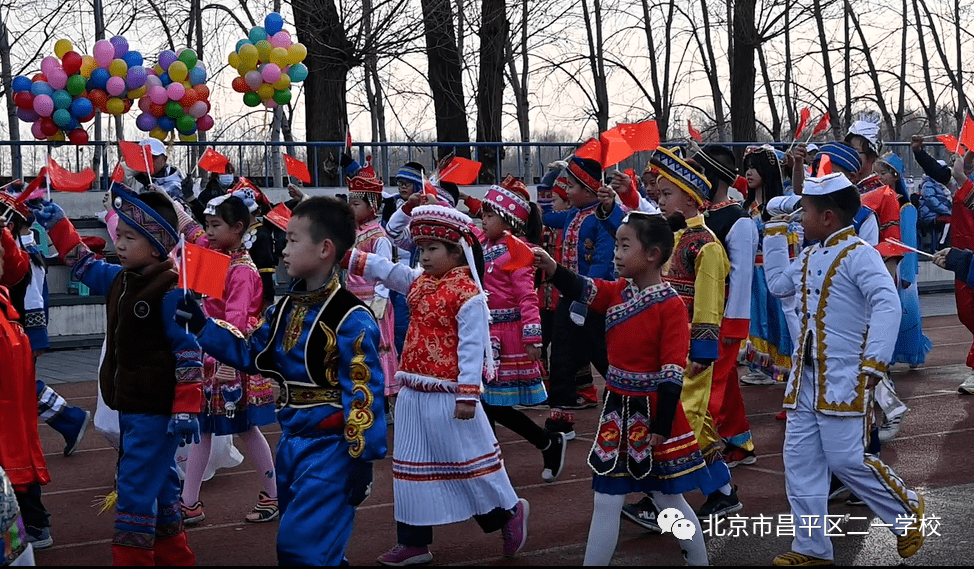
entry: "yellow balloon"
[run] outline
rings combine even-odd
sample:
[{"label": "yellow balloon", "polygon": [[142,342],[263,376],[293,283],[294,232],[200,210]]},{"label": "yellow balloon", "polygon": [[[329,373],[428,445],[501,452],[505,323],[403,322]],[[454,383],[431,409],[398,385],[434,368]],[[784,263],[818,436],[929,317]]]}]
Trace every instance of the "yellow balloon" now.
[{"label": "yellow balloon", "polygon": [[274,94],[274,87],[266,82],[261,84],[257,91],[256,91],[261,100],[267,100],[272,98]]},{"label": "yellow balloon", "polygon": [[124,78],[126,75],[128,67],[126,62],[121,59],[115,59],[110,63],[109,68],[109,72],[111,76],[120,77]]},{"label": "yellow balloon", "polygon": [[251,58],[256,61],[258,54],[257,47],[252,44],[245,44],[239,49],[238,54],[242,62],[251,60]]},{"label": "yellow balloon", "polygon": [[270,42],[266,40],[261,40],[256,43],[256,47],[258,54],[258,59],[262,62],[268,62],[270,57],[270,53],[272,49]]},{"label": "yellow balloon", "polygon": [[119,115],[124,113],[125,107],[123,100],[116,97],[112,97],[108,99],[106,104],[106,108],[109,114],[114,115]]},{"label": "yellow balloon", "polygon": [[90,78],[91,74],[98,66],[97,62],[93,57],[85,54],[82,58],[82,64],[79,71],[82,76],[87,79]]},{"label": "yellow balloon", "polygon": [[184,62],[177,60],[170,65],[168,70],[169,76],[173,81],[182,82],[188,77],[188,70]]},{"label": "yellow balloon", "polygon": [[189,80],[185,80],[180,83],[184,86],[184,88],[187,90],[194,88]]},{"label": "yellow balloon", "polygon": [[47,138],[48,141],[55,142],[60,142],[65,140],[65,136],[63,131],[58,130],[55,134]]},{"label": "yellow balloon", "polygon": [[276,64],[282,68],[288,65],[288,51],[284,48],[276,47],[271,50],[269,57],[270,62]]},{"label": "yellow balloon", "polygon": [[307,55],[307,49],[302,43],[295,43],[288,48],[288,65],[294,65],[303,61]]},{"label": "yellow balloon", "polygon": [[236,69],[240,64],[240,56],[235,52],[231,52],[228,56],[228,63],[231,68]]},{"label": "yellow balloon", "polygon": [[138,99],[144,96],[148,88],[144,85],[137,89],[128,91],[127,98],[133,100]]},{"label": "yellow balloon", "polygon": [[165,71],[159,64],[156,64],[153,68],[155,71],[157,76],[161,76]]},{"label": "yellow balloon", "polygon": [[152,129],[149,134],[150,136],[159,140],[164,141],[168,133],[157,126]]},{"label": "yellow balloon", "polygon": [[290,88],[291,83],[290,78],[286,73],[282,73],[281,77],[278,81],[273,84],[274,90],[286,90]]},{"label": "yellow balloon", "polygon": [[195,142],[199,139],[197,134],[187,135],[183,134],[179,134],[179,140],[183,142]]},{"label": "yellow balloon", "polygon": [[65,39],[59,39],[55,44],[54,50],[56,57],[60,59],[63,58],[66,53],[73,50],[73,45],[69,40]]}]

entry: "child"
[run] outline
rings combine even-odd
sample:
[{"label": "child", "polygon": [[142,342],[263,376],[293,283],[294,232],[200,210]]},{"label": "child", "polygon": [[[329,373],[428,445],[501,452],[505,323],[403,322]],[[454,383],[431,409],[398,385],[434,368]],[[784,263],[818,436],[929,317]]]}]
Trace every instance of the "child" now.
[{"label": "child", "polygon": [[[247,522],[258,523],[272,521],[279,514],[273,457],[268,444],[259,427],[275,422],[273,390],[269,379],[239,371],[219,362],[208,354],[204,360],[203,392],[205,405],[201,418],[201,442],[190,449],[182,495],[184,520],[187,525],[196,525],[206,518],[200,498],[200,488],[211,452],[213,436],[237,434],[243,440],[256,467],[261,486],[257,504],[245,518]],[[242,242],[251,220],[251,214],[257,207],[252,190],[244,189],[210,199],[203,212],[207,225],[206,234],[187,212],[178,207],[179,229],[186,237],[187,242],[217,250],[230,256],[230,268],[226,275],[223,298],[204,298],[203,307],[207,316],[223,322],[247,335],[257,327],[262,313],[263,300],[261,276]]]},{"label": "child", "polygon": [[[355,249],[363,252],[378,254],[390,260],[394,257],[393,245],[377,217],[377,212],[382,196],[382,182],[375,175],[369,155],[367,165],[360,169],[355,161],[345,171],[355,171],[354,175],[346,177],[349,189],[348,202],[355,218],[356,228]],[[381,340],[379,355],[385,380],[385,395],[388,403],[389,417],[392,418],[395,396],[399,393],[400,386],[395,377],[398,363],[398,355],[395,342],[395,312],[389,303],[390,290],[382,284],[349,274],[346,278],[346,288],[370,307],[378,322]]]},{"label": "child", "polygon": [[354,520],[355,508],[367,497],[372,479],[372,461],[381,459],[386,453],[386,424],[384,415],[383,378],[378,355],[380,336],[376,322],[363,303],[340,285],[338,262],[354,243],[354,220],[347,204],[332,197],[314,197],[297,204],[288,225],[288,244],[283,253],[288,275],[295,279],[288,293],[266,312],[264,324],[245,337],[239,330],[218,320],[207,319],[194,298],[182,298],[177,320],[196,334],[207,354],[243,372],[275,378],[281,389],[278,417],[282,430],[276,456],[280,520],[277,539],[277,557],[281,565],[341,565]]},{"label": "child", "polygon": [[[559,294],[557,290],[548,280],[540,282],[538,289],[539,304],[542,329],[542,373],[546,384],[548,380],[548,375],[550,368],[550,347],[555,310],[559,299]],[[560,212],[567,211],[570,207],[567,201],[567,195],[561,175],[567,163],[555,163],[548,166],[549,170],[536,188],[538,205],[548,202],[554,212]],[[560,260],[563,229],[544,226],[542,232],[542,246],[556,261]]]},{"label": "child", "polygon": [[[49,514],[41,501],[41,486],[49,483],[50,479],[38,433],[34,359],[29,341],[18,321],[18,315],[12,305],[5,283],[22,279],[29,269],[29,261],[26,252],[17,247],[9,229],[3,226],[0,230],[0,359],[3,363],[0,380],[0,467],[8,473],[20,509],[23,513],[24,534],[18,533],[18,539],[25,539],[40,548],[50,547],[53,543],[50,534]],[[4,546],[13,549],[22,547],[4,538]]]},{"label": "child", "polygon": [[1,466],[0,468],[0,553],[0,566],[31,566],[35,564],[32,545],[28,540],[26,531],[13,485]]},{"label": "child", "polygon": [[488,380],[493,375],[487,302],[480,281],[484,262],[468,216],[448,207],[423,205],[412,210],[409,232],[417,246],[416,255],[423,269],[412,269],[376,255],[352,251],[348,261],[350,274],[380,279],[388,286],[407,295],[411,320],[397,375],[403,386],[398,397],[393,463],[395,517],[397,522],[397,546],[377,559],[384,565],[418,564],[431,561],[432,526],[459,522],[474,517],[486,533],[503,529],[504,555],[513,556],[523,547],[527,536],[528,502],[515,494],[500,456],[500,450],[485,413],[476,410],[481,396],[485,362]]},{"label": "child", "polygon": [[532,266],[508,270],[503,267],[512,258],[506,240],[508,235],[520,236],[530,242],[536,242],[541,229],[540,211],[531,201],[524,183],[509,176],[498,186],[491,186],[482,203],[483,240],[485,267],[484,284],[491,316],[490,336],[497,377],[487,381],[482,399],[487,418],[491,423],[498,422],[521,436],[541,451],[544,464],[542,479],[546,482],[553,482],[563,469],[566,446],[563,433],[551,432],[538,426],[514,405],[536,405],[546,400],[547,396],[538,362],[541,358],[541,324]]},{"label": "child", "polygon": [[[618,538],[620,514],[627,492],[650,492],[659,508],[678,508],[688,520],[699,526],[698,519],[681,494],[700,487],[708,495],[721,485],[711,478],[679,399],[690,342],[690,327],[686,307],[676,292],[661,277],[661,270],[673,250],[673,233],[662,216],[635,212],[628,214],[616,234],[615,263],[621,279],[614,281],[584,278],[558,265],[542,249],[535,249],[539,264],[568,299],[588,299],[588,307],[607,316],[607,343],[610,366],[606,381],[607,395],[598,430],[588,462],[594,473],[595,506],[585,556],[584,565],[609,565]],[[708,559],[703,537],[699,532],[681,544],[690,565],[707,565]]]},{"label": "child", "polygon": [[[866,415],[871,406],[871,388],[885,375],[895,344],[895,335],[888,333],[899,326],[899,305],[895,288],[878,252],[856,236],[852,222],[861,205],[857,190],[843,174],[834,174],[820,178],[808,178],[804,183],[802,203],[804,236],[820,243],[804,249],[795,262],[789,262],[785,223],[769,223],[765,238],[765,261],[769,289],[774,295],[799,295],[803,319],[793,370],[785,390],[784,407],[789,409],[784,448],[786,488],[794,519],[825,519],[831,473],[865,502],[897,535],[897,550],[902,558],[912,557],[924,542],[920,527],[925,502],[877,457],[864,453]],[[776,566],[826,564],[833,560],[832,544],[822,527],[799,531],[792,543],[792,550],[773,559]]]},{"label": "child", "polygon": [[96,258],[80,238],[60,207],[47,200],[32,208],[35,218],[48,232],[63,261],[70,266],[73,274],[96,294],[106,296],[108,330],[106,356],[100,370],[100,390],[109,407],[120,412],[121,445],[117,471],[117,502],[112,550],[115,565],[190,565],[196,562],[183,529],[175,452],[179,444],[199,441],[198,415],[202,405],[200,348],[194,338],[173,321],[177,301],[183,292],[174,290],[179,279],[168,253],[177,245],[176,216],[167,197],[151,193],[137,197],[130,189],[118,183],[112,185],[112,202],[119,219],[116,247],[120,266]]}]

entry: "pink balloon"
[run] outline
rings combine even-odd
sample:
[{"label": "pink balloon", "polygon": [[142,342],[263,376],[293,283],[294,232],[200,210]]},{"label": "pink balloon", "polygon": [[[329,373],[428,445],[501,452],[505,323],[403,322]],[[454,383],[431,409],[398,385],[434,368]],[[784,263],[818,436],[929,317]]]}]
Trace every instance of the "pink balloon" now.
[{"label": "pink balloon", "polygon": [[256,90],[264,82],[261,73],[255,70],[251,70],[253,71],[248,71],[244,77],[246,83],[252,90]]},{"label": "pink balloon", "polygon": [[167,89],[168,97],[170,100],[177,101],[181,100],[185,94],[185,88],[182,84],[177,82],[174,82],[169,85]]},{"label": "pink balloon", "polygon": [[[147,88],[158,87],[163,87],[162,82],[160,78],[154,74],[150,74],[146,79],[145,85]],[[148,73],[148,70],[152,68],[147,67],[146,69]]]},{"label": "pink balloon", "polygon": [[34,96],[33,104],[33,108],[36,113],[42,117],[48,117],[54,112],[54,104],[52,98],[48,95],[42,95]]},{"label": "pink balloon", "polygon": [[278,105],[278,103],[272,99],[268,99],[263,101],[262,101],[266,108],[276,108]]},{"label": "pink balloon", "polygon": [[155,86],[150,88],[147,92],[150,99],[152,103],[160,105],[164,104],[169,101],[169,97],[167,91],[164,87],[159,86]]},{"label": "pink balloon", "polygon": [[32,135],[37,139],[40,140],[46,139],[46,137],[41,130],[41,125],[40,121],[35,121],[37,122],[32,123],[31,130]]},{"label": "pink balloon", "polygon": [[151,99],[147,96],[144,96],[138,99],[138,106],[140,110],[144,113],[149,113],[149,108],[152,103]]},{"label": "pink balloon", "polygon": [[107,68],[115,56],[115,49],[109,40],[101,40],[96,42],[93,49],[93,56],[100,67]]},{"label": "pink balloon", "polygon": [[292,45],[292,41],[290,36],[287,31],[282,30],[273,35],[269,40],[273,48],[274,47],[280,47],[286,49]]},{"label": "pink balloon", "polygon": [[49,83],[53,89],[58,90],[65,88],[67,80],[67,75],[64,70],[59,67],[57,67],[46,73]]},{"label": "pink balloon", "polygon": [[107,82],[106,89],[109,95],[116,96],[120,95],[126,91],[126,85],[125,80],[121,77],[114,76],[116,77],[110,77]]},{"label": "pink balloon", "polygon": [[154,66],[145,65],[146,73],[147,71],[148,76],[157,76],[156,70],[155,70]]},{"label": "pink balloon", "polygon": [[199,131],[204,132],[210,130],[214,125],[214,121],[210,115],[206,115],[198,119],[196,124]]},{"label": "pink balloon", "polygon": [[202,101],[198,101],[191,106],[190,106],[187,113],[195,119],[199,119],[203,117],[207,112],[207,104]]},{"label": "pink balloon", "polygon": [[52,71],[56,69],[61,69],[61,65],[59,60],[55,57],[51,56],[47,56],[42,60],[41,65],[41,71],[49,78]]},{"label": "pink balloon", "polygon": [[281,76],[281,69],[277,64],[271,63],[267,63],[261,71],[261,76],[264,82],[273,84],[279,80]]}]

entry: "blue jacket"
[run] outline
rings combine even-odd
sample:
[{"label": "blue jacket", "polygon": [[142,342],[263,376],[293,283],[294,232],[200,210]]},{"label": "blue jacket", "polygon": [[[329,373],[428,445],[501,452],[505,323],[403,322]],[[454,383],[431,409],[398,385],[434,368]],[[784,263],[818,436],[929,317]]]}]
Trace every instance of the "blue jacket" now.
[{"label": "blue jacket", "polygon": [[612,227],[618,227],[624,214],[621,207],[616,206],[606,223],[598,219],[595,214],[599,201],[587,206],[560,212],[554,212],[549,204],[542,204],[544,226],[564,230],[563,239],[561,264],[585,277],[613,280],[615,272],[614,259],[615,236],[610,231]]},{"label": "blue jacket", "polygon": [[920,200],[919,207],[919,212],[920,224],[925,226],[932,225],[938,217],[950,215],[952,210],[952,198],[949,191],[946,187],[929,176],[925,175],[922,179],[919,189]]}]

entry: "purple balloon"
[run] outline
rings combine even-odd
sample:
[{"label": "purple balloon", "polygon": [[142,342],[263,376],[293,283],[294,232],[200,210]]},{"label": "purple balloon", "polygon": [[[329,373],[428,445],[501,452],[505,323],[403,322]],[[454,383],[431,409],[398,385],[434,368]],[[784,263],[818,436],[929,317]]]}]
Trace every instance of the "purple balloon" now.
[{"label": "purple balloon", "polygon": [[115,36],[110,39],[110,43],[111,43],[114,49],[114,59],[121,59],[128,52],[129,48],[127,40],[122,36]]},{"label": "purple balloon", "polygon": [[162,81],[157,75],[151,74],[146,77],[145,86],[149,88],[159,86],[157,87],[162,87]]},{"label": "purple balloon", "polygon": [[29,109],[17,108],[17,115],[19,119],[25,122],[35,122],[40,116],[34,111]]},{"label": "purple balloon", "polygon": [[207,104],[202,101],[198,101],[188,108],[187,113],[195,119],[202,118],[207,112]]},{"label": "purple balloon", "polygon": [[41,130],[41,125],[40,120],[32,124],[31,128],[31,132],[34,137],[39,140],[42,140],[47,138]]},{"label": "purple balloon", "polygon": [[145,68],[141,66],[136,66],[128,69],[126,77],[126,82],[129,90],[139,89],[146,84],[148,76]]},{"label": "purple balloon", "polygon": [[177,60],[177,55],[171,50],[165,50],[159,54],[158,61],[160,66],[164,71],[167,70],[172,63]]},{"label": "purple balloon", "polygon": [[136,125],[140,130],[144,132],[148,132],[155,128],[157,122],[155,117],[150,114],[146,113],[142,113],[137,117],[136,121]]},{"label": "purple balloon", "polygon": [[54,112],[54,103],[52,98],[47,95],[36,95],[33,101],[33,110],[39,115],[43,117],[48,117]]}]

